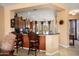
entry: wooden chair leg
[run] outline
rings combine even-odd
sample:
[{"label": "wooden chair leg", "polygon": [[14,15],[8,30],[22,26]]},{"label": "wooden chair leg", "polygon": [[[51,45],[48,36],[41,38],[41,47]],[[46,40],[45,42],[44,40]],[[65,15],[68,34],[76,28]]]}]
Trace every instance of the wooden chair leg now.
[{"label": "wooden chair leg", "polygon": [[22,41],[22,50],[23,48],[23,39]]},{"label": "wooden chair leg", "polygon": [[[34,55],[37,56],[37,51],[39,51],[39,44],[37,45],[36,46],[34,44],[36,44],[36,43],[33,44],[33,43],[31,43],[29,45],[28,55],[29,55],[30,51],[34,51],[35,54]],[[33,49],[35,49],[33,50]]]},{"label": "wooden chair leg", "polygon": [[14,51],[13,49],[10,53],[10,55],[12,55],[13,57],[14,53],[13,55]]},{"label": "wooden chair leg", "polygon": [[37,56],[37,47],[35,47],[35,56]]},{"label": "wooden chair leg", "polygon": [[18,42],[16,45],[16,51],[18,54]]},{"label": "wooden chair leg", "polygon": [[39,47],[40,43],[38,39],[38,44],[37,51],[39,52],[40,51]]},{"label": "wooden chair leg", "polygon": [[29,47],[28,54],[29,56],[30,50],[30,49]]},{"label": "wooden chair leg", "polygon": [[17,49],[17,54],[18,52],[18,47]]},{"label": "wooden chair leg", "polygon": [[37,56],[36,52],[37,52],[35,49],[35,56]]}]

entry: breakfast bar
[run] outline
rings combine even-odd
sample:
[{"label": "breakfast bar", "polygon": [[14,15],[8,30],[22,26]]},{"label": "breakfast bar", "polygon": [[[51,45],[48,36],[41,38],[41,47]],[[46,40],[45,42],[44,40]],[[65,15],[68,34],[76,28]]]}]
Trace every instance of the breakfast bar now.
[{"label": "breakfast bar", "polygon": [[[40,42],[39,49],[42,50],[46,50],[46,46],[45,48],[46,44],[46,39],[45,35],[39,35],[39,44]],[[22,45],[26,48],[29,48],[29,41],[28,34],[24,34],[23,37],[24,44]]]},{"label": "breakfast bar", "polygon": [[[59,34],[53,34],[51,35],[39,35],[39,40],[40,44],[39,45],[39,49],[42,50],[46,51],[46,55],[52,55],[58,52],[59,46]],[[29,43],[28,34],[24,34],[23,36],[24,40],[23,38],[24,41],[24,44],[22,45],[26,48],[29,48]]]}]

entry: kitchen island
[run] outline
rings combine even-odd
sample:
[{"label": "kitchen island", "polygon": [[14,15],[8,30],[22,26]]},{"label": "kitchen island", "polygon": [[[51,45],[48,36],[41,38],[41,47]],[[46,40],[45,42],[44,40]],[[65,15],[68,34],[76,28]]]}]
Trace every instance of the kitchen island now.
[{"label": "kitchen island", "polygon": [[[46,50],[46,39],[45,35],[39,35],[39,44],[40,42],[39,49],[42,50]],[[22,45],[26,48],[29,48],[29,41],[28,34],[24,34],[23,37],[24,44]]]},{"label": "kitchen island", "polygon": [[[40,41],[39,49],[42,50],[46,51],[46,55],[52,55],[58,52],[59,46],[59,34],[54,34],[50,35],[39,35],[39,43]],[[28,34],[24,34],[23,37],[24,44],[22,45],[26,48],[29,48],[29,43]]]}]

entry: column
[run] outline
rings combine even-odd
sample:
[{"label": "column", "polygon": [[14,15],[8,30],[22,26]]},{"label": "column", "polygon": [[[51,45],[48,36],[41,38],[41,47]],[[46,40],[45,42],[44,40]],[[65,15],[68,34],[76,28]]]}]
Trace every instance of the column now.
[{"label": "column", "polygon": [[48,21],[49,33],[50,35],[50,25],[51,21]]},{"label": "column", "polygon": [[45,22],[41,21],[41,25],[42,33],[43,35],[43,23]]},{"label": "column", "polygon": [[37,21],[35,21],[35,34],[37,31]]}]

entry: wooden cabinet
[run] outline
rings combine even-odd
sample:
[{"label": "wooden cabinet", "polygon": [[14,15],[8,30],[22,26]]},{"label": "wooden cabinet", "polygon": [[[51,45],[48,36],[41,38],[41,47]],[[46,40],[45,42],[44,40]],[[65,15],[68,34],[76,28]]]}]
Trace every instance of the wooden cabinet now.
[{"label": "wooden cabinet", "polygon": [[23,35],[23,45],[24,47],[29,48],[29,42],[28,35]]},{"label": "wooden cabinet", "polygon": [[46,40],[44,35],[41,35],[39,39],[40,41],[40,45],[39,46],[40,50],[45,50],[46,48],[46,42],[45,44]]},{"label": "wooden cabinet", "polygon": [[[39,47],[40,50],[45,50],[46,48],[46,42],[45,44],[46,40],[44,35],[41,35],[39,39],[40,44]],[[24,42],[23,46],[27,48],[29,48],[29,40],[28,35],[23,35],[23,40]]]},{"label": "wooden cabinet", "polygon": [[26,20],[19,18],[21,17],[16,17],[15,20],[15,27],[17,27],[22,28],[26,26]]}]

